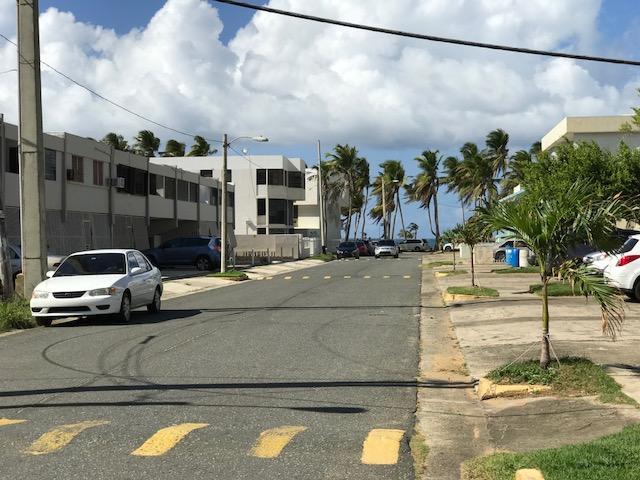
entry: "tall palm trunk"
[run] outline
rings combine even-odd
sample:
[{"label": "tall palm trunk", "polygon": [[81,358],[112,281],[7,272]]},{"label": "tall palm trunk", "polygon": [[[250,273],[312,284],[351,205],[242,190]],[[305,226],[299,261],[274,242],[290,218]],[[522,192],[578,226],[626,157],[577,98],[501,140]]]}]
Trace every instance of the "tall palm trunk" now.
[{"label": "tall palm trunk", "polygon": [[352,183],[353,182],[349,181],[347,191],[348,196],[349,194],[349,201],[347,215],[347,220],[345,236],[345,241],[348,241],[350,236],[351,225],[352,207]]},{"label": "tall palm trunk", "polygon": [[438,248],[439,248],[440,244],[440,238],[439,217],[437,197],[438,186],[436,184],[436,192],[434,196],[433,195],[434,211],[435,234],[435,243]]},{"label": "tall palm trunk", "polygon": [[395,226],[397,217],[398,209],[396,208],[394,208],[393,215],[393,219],[391,233],[391,239],[395,238]]},{"label": "tall palm trunk", "polygon": [[548,278],[545,271],[542,275],[542,338],[540,360],[540,369],[546,370],[550,363],[549,329],[549,319],[548,296]]},{"label": "tall palm trunk", "polygon": [[476,287],[475,278],[474,259],[474,250],[472,246],[470,246],[470,250],[471,268],[471,277],[472,287]]},{"label": "tall palm trunk", "polygon": [[360,210],[356,212],[355,217],[354,230],[353,228],[354,234],[354,239],[357,238],[358,230],[359,225],[361,216],[361,210]]},{"label": "tall palm trunk", "polygon": [[402,209],[400,200],[400,196],[399,189],[396,191],[396,195],[398,208],[400,215],[402,230],[405,231],[405,226],[404,222]]},{"label": "tall palm trunk", "polygon": [[462,220],[463,226],[465,223],[465,214],[464,203],[462,199],[460,201],[462,216]]},{"label": "tall palm trunk", "polygon": [[369,197],[369,187],[367,184],[365,198],[362,208],[362,220],[363,218],[362,225],[362,229],[361,238],[364,238],[365,233],[366,215],[366,209]]}]

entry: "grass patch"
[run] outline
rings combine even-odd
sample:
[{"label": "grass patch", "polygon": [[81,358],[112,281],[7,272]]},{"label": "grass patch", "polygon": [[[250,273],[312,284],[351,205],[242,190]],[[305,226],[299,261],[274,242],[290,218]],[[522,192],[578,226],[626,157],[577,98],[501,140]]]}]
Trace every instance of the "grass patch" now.
[{"label": "grass patch", "polygon": [[428,263],[423,266],[426,268],[432,268],[444,266],[448,266],[453,265],[453,261],[447,260],[443,260],[441,261],[436,261]]},{"label": "grass patch", "polygon": [[7,330],[32,328],[36,326],[35,320],[32,317],[28,301],[20,298],[16,298],[6,302],[0,302],[0,331],[5,331]]},{"label": "grass patch", "polygon": [[415,429],[413,435],[411,438],[409,444],[414,463],[415,478],[421,478],[426,470],[426,461],[429,450],[423,435],[416,430]]},{"label": "grass patch", "polygon": [[499,292],[492,288],[475,286],[477,287],[467,287],[453,286],[447,288],[447,293],[454,295],[471,295],[481,297],[499,297]]},{"label": "grass patch", "polygon": [[519,362],[493,370],[486,377],[499,384],[539,384],[551,386],[554,392],[561,395],[572,396],[578,395],[583,396],[597,395],[603,403],[636,404],[634,400],[622,393],[620,386],[607,374],[603,368],[587,359],[568,357],[560,360],[560,367],[555,362],[550,365],[547,370],[541,370],[537,360]]},{"label": "grass patch", "polygon": [[227,280],[240,281],[248,280],[249,277],[243,272],[238,270],[231,269],[223,273],[221,272],[212,273],[206,276],[213,277],[227,279]]},{"label": "grass patch", "polygon": [[514,480],[517,469],[526,468],[537,468],[541,470],[546,480],[626,480],[638,478],[638,465],[640,465],[640,424],[624,428],[621,432],[592,441],[553,449],[545,449],[521,454],[503,453],[477,458],[463,464],[463,478],[470,480]]},{"label": "grass patch", "polygon": [[515,267],[491,269],[491,273],[502,274],[511,274],[534,273],[540,273],[539,267],[533,266],[529,266],[531,267],[513,268]]},{"label": "grass patch", "polygon": [[319,260],[321,260],[325,262],[328,262],[336,259],[335,255],[331,253],[327,253],[325,254],[318,254],[310,257],[310,259]]},{"label": "grass patch", "polygon": [[[548,296],[552,297],[567,296],[578,296],[582,295],[582,290],[577,287],[573,287],[568,283],[548,283]],[[542,284],[534,284],[529,286],[529,292],[542,296]]]}]

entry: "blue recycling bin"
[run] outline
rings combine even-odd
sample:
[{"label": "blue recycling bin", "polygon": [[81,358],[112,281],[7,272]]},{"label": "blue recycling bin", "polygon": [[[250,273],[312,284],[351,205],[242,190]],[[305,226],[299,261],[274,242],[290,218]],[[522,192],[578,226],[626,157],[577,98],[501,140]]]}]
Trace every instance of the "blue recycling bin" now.
[{"label": "blue recycling bin", "polygon": [[519,249],[515,248],[507,248],[506,251],[506,263],[512,267],[517,268],[519,267]]}]

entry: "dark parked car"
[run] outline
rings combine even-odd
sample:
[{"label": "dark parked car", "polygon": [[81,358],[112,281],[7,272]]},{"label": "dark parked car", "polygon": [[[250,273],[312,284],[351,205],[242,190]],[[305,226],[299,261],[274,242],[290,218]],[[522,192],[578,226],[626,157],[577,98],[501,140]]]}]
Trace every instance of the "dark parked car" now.
[{"label": "dark parked car", "polygon": [[354,258],[359,259],[360,255],[360,252],[355,242],[343,242],[336,248],[336,255],[338,259],[350,257]]},{"label": "dark parked car", "polygon": [[355,242],[361,256],[368,256],[370,255],[369,250],[365,241],[359,240],[355,241]]},{"label": "dark parked car", "polygon": [[220,238],[216,238],[205,236],[196,236],[192,237],[183,237],[175,238],[164,243],[158,247],[146,250],[143,252],[153,265],[160,266],[168,266],[191,265],[195,266],[199,270],[212,270],[220,265],[220,253],[221,243]]}]

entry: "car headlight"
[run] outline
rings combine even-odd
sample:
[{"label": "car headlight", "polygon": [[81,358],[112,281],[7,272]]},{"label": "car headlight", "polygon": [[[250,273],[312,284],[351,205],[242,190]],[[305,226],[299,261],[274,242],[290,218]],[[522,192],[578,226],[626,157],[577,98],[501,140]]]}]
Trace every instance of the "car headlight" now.
[{"label": "car headlight", "polygon": [[115,295],[118,291],[119,290],[115,287],[111,287],[107,288],[102,288],[91,290],[88,293],[89,296],[110,296]]},{"label": "car headlight", "polygon": [[32,294],[32,299],[41,299],[48,298],[49,294],[49,292],[43,291],[34,290]]}]

